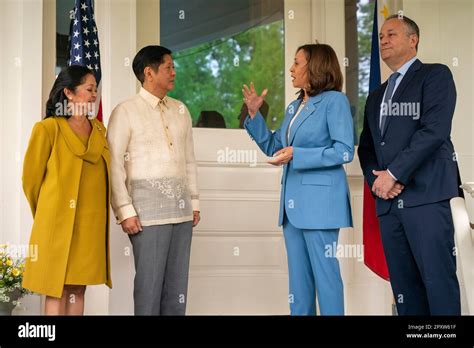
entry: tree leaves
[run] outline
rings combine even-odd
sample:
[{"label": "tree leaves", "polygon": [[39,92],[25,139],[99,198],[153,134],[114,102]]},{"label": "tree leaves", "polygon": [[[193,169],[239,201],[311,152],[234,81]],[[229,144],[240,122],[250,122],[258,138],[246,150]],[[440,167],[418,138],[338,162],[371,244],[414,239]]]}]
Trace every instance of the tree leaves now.
[{"label": "tree leaves", "polygon": [[271,129],[277,128],[283,119],[285,107],[284,102],[285,97],[284,88],[284,37],[283,20],[279,20],[269,24],[261,25],[250,29],[233,36],[219,39],[175,53],[174,58],[177,72],[175,90],[169,95],[184,102],[188,107],[195,124],[201,111],[215,110],[222,114],[225,120],[227,128],[238,128],[240,111],[243,102],[241,89],[243,84],[253,80],[258,91],[268,88],[269,92],[266,100],[270,107],[267,123]]}]

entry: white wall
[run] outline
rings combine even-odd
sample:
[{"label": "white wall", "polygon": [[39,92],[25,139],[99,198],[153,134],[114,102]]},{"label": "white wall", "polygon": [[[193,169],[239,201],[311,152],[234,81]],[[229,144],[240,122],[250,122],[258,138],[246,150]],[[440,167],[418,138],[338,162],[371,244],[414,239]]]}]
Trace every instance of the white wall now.
[{"label": "white wall", "polygon": [[[1,0],[0,5],[0,74],[1,78],[0,89],[0,108],[1,112],[0,123],[0,196],[0,242],[18,245],[28,243],[32,221],[30,209],[22,191],[21,181],[22,161],[33,124],[41,119],[42,91],[42,0],[21,1],[9,0]],[[26,308],[17,309],[18,313],[34,313],[39,311],[39,298],[35,296],[24,301]]]}]

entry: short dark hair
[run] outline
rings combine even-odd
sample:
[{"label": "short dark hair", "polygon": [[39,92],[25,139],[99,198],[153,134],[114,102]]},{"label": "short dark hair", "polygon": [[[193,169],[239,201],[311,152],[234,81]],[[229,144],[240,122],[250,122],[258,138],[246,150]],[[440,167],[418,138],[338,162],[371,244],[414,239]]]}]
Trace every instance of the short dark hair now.
[{"label": "short dark hair", "polygon": [[151,45],[143,48],[137,53],[133,61],[132,67],[135,74],[137,78],[141,83],[143,85],[145,79],[144,72],[145,67],[151,67],[155,72],[163,62],[166,55],[171,55],[172,51],[162,46],[155,45]]},{"label": "short dark hair", "polygon": [[[321,44],[307,44],[299,47],[296,52],[303,50],[306,55],[309,87],[307,91],[309,96],[314,96],[325,91],[342,91],[343,77],[336,54],[332,47],[326,44]],[[304,90],[301,89],[298,98],[304,98]]]},{"label": "short dark hair", "polygon": [[46,104],[46,113],[44,118],[55,116],[62,116],[67,118],[71,117],[66,112],[64,108],[58,108],[58,105],[67,105],[67,97],[64,92],[65,87],[66,88],[74,92],[79,85],[83,84],[87,76],[90,75],[94,76],[93,72],[85,66],[71,65],[61,70],[61,71],[57,77],[50,92],[48,100]]},{"label": "short dark hair", "polygon": [[416,51],[418,51],[418,45],[420,37],[420,31],[418,25],[411,19],[407,17],[402,14],[398,15],[397,13],[386,18],[386,20],[397,19],[401,20],[404,24],[408,35],[410,35],[414,34],[417,36],[418,40],[416,47]]}]

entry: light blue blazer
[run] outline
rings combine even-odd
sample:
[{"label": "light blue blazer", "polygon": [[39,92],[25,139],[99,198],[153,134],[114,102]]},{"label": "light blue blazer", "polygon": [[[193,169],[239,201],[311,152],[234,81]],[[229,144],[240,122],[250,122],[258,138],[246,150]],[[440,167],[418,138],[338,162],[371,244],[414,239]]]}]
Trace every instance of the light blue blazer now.
[{"label": "light blue blazer", "polygon": [[258,112],[253,120],[248,116],[243,124],[250,136],[267,156],[271,156],[280,149],[289,146],[293,146],[293,159],[283,169],[279,222],[282,226],[285,211],[291,224],[297,228],[304,229],[333,229],[352,226],[349,188],[343,164],[352,161],[354,152],[354,134],[352,118],[348,99],[342,92],[328,91],[310,98],[291,126],[289,139],[287,143],[287,130],[291,120],[297,111],[302,100],[297,99],[288,106],[281,127],[273,133],[269,130],[262,115]]}]

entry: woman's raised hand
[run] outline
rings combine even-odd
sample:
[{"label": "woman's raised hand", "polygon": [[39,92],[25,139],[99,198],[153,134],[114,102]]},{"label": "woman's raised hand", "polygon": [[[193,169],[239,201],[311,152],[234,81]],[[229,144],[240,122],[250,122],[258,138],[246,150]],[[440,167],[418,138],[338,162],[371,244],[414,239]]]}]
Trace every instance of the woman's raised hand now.
[{"label": "woman's raised hand", "polygon": [[264,89],[261,95],[260,96],[256,93],[255,88],[253,82],[250,83],[250,89],[245,83],[242,90],[244,98],[243,97],[244,101],[247,106],[250,117],[253,119],[261,106],[262,106],[264,99],[268,91],[267,89]]}]

